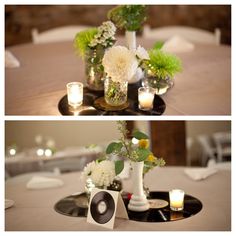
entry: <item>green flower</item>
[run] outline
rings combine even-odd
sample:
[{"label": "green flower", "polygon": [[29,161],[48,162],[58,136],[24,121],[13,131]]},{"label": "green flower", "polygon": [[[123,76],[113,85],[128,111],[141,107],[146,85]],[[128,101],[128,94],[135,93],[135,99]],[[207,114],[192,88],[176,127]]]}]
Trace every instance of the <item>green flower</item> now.
[{"label": "green flower", "polygon": [[91,28],[80,32],[76,34],[74,41],[74,46],[76,50],[77,53],[83,58],[84,58],[86,52],[89,48],[89,45],[90,43],[94,38],[98,31],[97,28]]},{"label": "green flower", "polygon": [[181,60],[177,57],[171,54],[166,53],[163,51],[159,49],[153,49],[149,51],[149,60],[144,60],[143,62],[143,66],[145,70],[149,71],[154,75],[159,78],[160,78],[164,79],[168,77],[172,78],[176,73],[181,71],[182,69],[182,65]]}]

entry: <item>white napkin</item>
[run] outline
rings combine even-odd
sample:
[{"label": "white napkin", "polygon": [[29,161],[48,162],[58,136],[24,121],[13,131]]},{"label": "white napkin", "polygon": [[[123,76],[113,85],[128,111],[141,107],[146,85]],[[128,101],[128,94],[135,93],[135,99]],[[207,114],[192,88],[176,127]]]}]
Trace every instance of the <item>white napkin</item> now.
[{"label": "white napkin", "polygon": [[217,169],[213,168],[204,167],[202,168],[188,168],[184,170],[184,173],[190,178],[196,181],[202,180],[205,179],[210,176],[216,173],[217,171]]},{"label": "white napkin", "polygon": [[58,179],[45,177],[41,176],[33,176],[27,184],[26,188],[27,187],[29,189],[36,189],[53,188],[60,187],[64,184],[63,181]]},{"label": "white napkin", "polygon": [[165,42],[162,48],[164,51],[172,53],[189,52],[193,51],[195,46],[194,45],[194,44],[188,41],[182,37],[180,36],[176,35],[172,37]]},{"label": "white napkin", "polygon": [[208,168],[214,168],[220,170],[231,170],[231,162],[218,162],[218,164],[215,160],[211,159],[212,160],[209,160],[207,164]]},{"label": "white napkin", "polygon": [[9,51],[5,50],[5,67],[8,68],[15,68],[20,67],[20,63],[14,55]]},{"label": "white napkin", "polygon": [[13,206],[14,205],[14,201],[9,199],[5,199],[5,209],[7,209]]}]

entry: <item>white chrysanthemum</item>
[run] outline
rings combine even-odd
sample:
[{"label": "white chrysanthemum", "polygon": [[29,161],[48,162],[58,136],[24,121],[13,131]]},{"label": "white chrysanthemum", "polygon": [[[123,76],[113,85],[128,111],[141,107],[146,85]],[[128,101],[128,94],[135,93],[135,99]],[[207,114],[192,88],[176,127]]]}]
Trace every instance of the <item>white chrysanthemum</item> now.
[{"label": "white chrysanthemum", "polygon": [[118,82],[123,81],[127,81],[131,79],[134,75],[138,67],[138,62],[134,53],[126,48],[127,47],[119,46],[115,46],[106,51],[106,52],[103,58],[102,64],[103,64],[105,72],[106,72],[109,78],[110,76],[113,80]]},{"label": "white chrysanthemum", "polygon": [[135,53],[138,57],[139,59],[144,60],[144,59],[149,60],[150,59],[149,56],[148,52],[142,47],[139,45],[135,52]]},{"label": "white chrysanthemum", "polygon": [[88,163],[84,168],[82,174],[82,178],[86,179],[87,177],[91,175],[94,170],[96,166],[96,165],[95,161]]},{"label": "white chrysanthemum", "polygon": [[100,187],[103,186],[109,186],[113,181],[115,177],[115,166],[113,161],[105,160],[98,163],[97,163],[90,177],[91,177],[92,181],[95,185]]},{"label": "white chrysanthemum", "polygon": [[103,22],[101,26],[98,27],[98,31],[96,35],[95,35],[93,40],[91,41],[89,45],[90,47],[94,47],[100,44],[101,44],[105,47],[107,47],[111,45],[111,43],[114,44],[110,41],[114,41],[115,39],[114,34],[115,36],[116,29],[115,25],[110,21],[105,21],[107,22]]}]

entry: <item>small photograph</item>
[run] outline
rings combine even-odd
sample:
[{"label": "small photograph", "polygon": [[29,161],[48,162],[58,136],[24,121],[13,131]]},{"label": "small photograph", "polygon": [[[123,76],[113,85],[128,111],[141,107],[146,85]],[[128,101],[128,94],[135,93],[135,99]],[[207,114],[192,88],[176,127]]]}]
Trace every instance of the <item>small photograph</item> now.
[{"label": "small photograph", "polygon": [[231,115],[231,5],[5,5],[5,115],[83,116],[120,115],[142,116],[179,115]]},{"label": "small photograph", "polygon": [[231,231],[231,121],[121,121],[5,121],[5,231],[103,231],[112,229],[116,231]]}]

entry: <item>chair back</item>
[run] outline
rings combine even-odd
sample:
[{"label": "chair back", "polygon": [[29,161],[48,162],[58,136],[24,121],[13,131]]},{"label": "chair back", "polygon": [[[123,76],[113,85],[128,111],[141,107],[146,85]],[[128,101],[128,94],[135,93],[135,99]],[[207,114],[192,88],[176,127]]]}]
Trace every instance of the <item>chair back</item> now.
[{"label": "chair back", "polygon": [[57,42],[70,41],[72,42],[75,37],[76,34],[81,31],[87,29],[91,27],[92,26],[62,26],[64,27],[59,27],[55,28],[39,33],[38,29],[33,28],[31,32],[32,36],[32,40],[34,44],[48,43],[53,42]]},{"label": "chair back", "polygon": [[231,158],[231,133],[229,132],[218,132],[213,134],[213,139],[215,143],[217,152],[217,162],[222,162],[224,157],[228,157]]},{"label": "chair back", "polygon": [[198,141],[201,146],[203,152],[202,159],[202,166],[205,166],[208,160],[211,159],[215,159],[215,149],[212,145],[210,139],[207,135],[201,134],[203,135],[199,135],[197,138]]},{"label": "chair back", "polygon": [[145,25],[143,30],[143,34],[144,38],[150,39],[154,39],[162,41],[165,41],[174,36],[179,36],[194,43],[209,44],[220,45],[221,31],[217,28],[216,27],[215,32],[211,32],[201,29],[191,27],[183,26],[170,26],[151,29],[149,25]]}]

